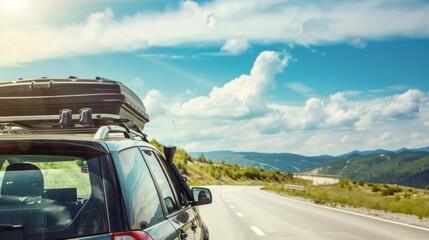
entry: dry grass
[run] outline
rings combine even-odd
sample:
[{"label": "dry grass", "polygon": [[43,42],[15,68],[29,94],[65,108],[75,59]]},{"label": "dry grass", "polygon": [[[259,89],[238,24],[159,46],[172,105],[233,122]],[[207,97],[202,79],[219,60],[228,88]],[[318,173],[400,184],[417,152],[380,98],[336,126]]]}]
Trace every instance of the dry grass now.
[{"label": "dry grass", "polygon": [[[283,184],[277,184],[273,186],[267,186],[266,189],[284,194],[312,199],[315,203],[335,206],[339,204],[343,206],[361,207],[389,212],[409,214],[415,215],[421,218],[429,218],[429,192],[427,191],[383,184],[359,183],[353,182],[343,179],[340,183],[332,185],[326,185],[312,186],[310,182],[305,182],[301,184],[305,186],[305,191],[298,191],[284,188]],[[374,191],[374,186],[378,187],[378,191]]]}]

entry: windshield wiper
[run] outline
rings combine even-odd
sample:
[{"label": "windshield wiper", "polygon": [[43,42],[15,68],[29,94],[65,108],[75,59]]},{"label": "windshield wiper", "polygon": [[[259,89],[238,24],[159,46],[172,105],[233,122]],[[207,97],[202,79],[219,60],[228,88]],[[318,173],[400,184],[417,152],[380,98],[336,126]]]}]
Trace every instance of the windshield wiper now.
[{"label": "windshield wiper", "polygon": [[21,224],[13,225],[15,224],[0,224],[0,231],[5,231],[19,229],[23,228],[23,225]]}]

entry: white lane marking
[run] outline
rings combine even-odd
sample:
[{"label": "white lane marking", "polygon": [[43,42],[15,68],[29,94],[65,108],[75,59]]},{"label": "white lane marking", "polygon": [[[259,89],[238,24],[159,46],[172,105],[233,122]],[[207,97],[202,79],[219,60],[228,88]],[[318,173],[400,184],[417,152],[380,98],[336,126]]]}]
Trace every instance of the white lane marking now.
[{"label": "white lane marking", "polygon": [[261,230],[257,227],[255,226],[250,226],[251,229],[259,236],[266,236],[266,234]]},{"label": "white lane marking", "polygon": [[242,213],[238,212],[235,214],[239,217],[244,217],[244,215]]},{"label": "white lane marking", "polygon": [[236,207],[232,205],[228,206],[233,209],[234,208]]},{"label": "white lane marking", "polygon": [[279,195],[265,191],[259,188],[258,190],[267,194],[292,201],[300,203],[318,207],[328,209],[335,211],[346,213],[359,216],[377,220],[386,222],[399,225],[413,228],[426,231],[429,231],[429,228],[422,227],[408,224],[406,223],[398,222],[381,218],[367,215],[348,211],[340,209],[324,206],[312,203],[302,201]]}]

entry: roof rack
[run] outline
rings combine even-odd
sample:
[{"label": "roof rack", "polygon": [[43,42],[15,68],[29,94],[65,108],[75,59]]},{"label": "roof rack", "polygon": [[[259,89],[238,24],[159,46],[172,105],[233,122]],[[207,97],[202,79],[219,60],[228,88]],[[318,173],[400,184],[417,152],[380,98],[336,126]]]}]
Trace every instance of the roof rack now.
[{"label": "roof rack", "polygon": [[69,78],[54,78],[24,79],[8,82],[0,82],[0,132],[15,133],[96,133],[101,126],[118,125],[126,128],[135,135],[142,134],[145,123],[149,122],[149,117],[140,98],[122,83],[99,77],[95,79],[80,79],[71,75]]},{"label": "roof rack", "polygon": [[103,126],[98,129],[94,137],[95,140],[104,140],[109,138],[109,134],[112,133],[123,133],[125,137],[132,139],[134,139],[141,138],[138,140],[142,140],[148,142],[147,135],[146,135],[141,132],[129,129],[126,125],[122,124],[117,125]]}]

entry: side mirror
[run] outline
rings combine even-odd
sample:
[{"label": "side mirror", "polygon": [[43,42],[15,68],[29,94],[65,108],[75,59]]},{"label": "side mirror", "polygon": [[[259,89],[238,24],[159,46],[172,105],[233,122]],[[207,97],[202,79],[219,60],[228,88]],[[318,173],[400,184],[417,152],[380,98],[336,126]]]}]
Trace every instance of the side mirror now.
[{"label": "side mirror", "polygon": [[210,204],[212,201],[212,195],[209,189],[207,188],[197,187],[195,187],[191,189],[192,192],[193,204],[191,205],[196,206]]}]

